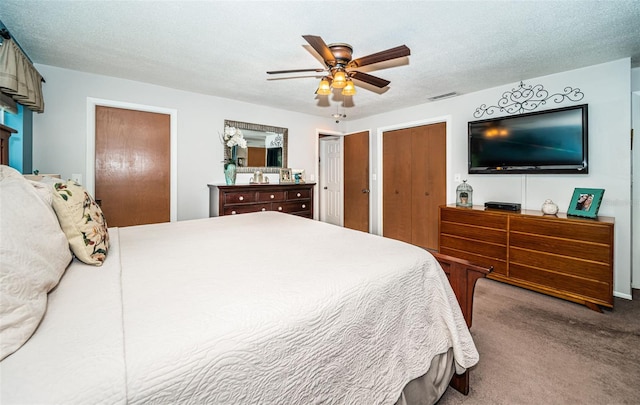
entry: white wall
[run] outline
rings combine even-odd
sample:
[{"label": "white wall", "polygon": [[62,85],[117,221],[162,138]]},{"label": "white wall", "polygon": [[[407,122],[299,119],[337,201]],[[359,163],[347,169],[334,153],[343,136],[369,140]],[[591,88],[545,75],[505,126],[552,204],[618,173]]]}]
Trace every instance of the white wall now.
[{"label": "white wall", "polygon": [[[589,103],[589,154],[590,174],[583,175],[467,175],[467,121],[474,120],[473,113],[480,104],[494,105],[503,93],[517,87],[516,83],[353,121],[342,121],[340,126],[344,133],[370,129],[375,138],[372,144],[372,169],[379,179],[381,159],[380,134],[386,128],[407,126],[434,120],[448,120],[447,151],[447,200],[454,203],[456,183],[452,179],[459,172],[474,188],[474,204],[481,204],[490,200],[520,202],[526,209],[538,209],[546,198],[552,198],[565,212],[575,187],[602,188],[606,190],[600,211],[601,215],[615,217],[614,289],[616,295],[629,298],[631,294],[631,161],[629,147],[629,136],[631,117],[631,90],[630,59],[623,59],[604,64],[533,79],[522,78],[527,85],[541,84],[550,92],[561,92],[567,86],[580,88],[586,96],[579,103]],[[37,68],[47,80],[43,90],[46,102],[46,113],[34,115],[33,167],[43,172],[61,173],[65,178],[74,173],[85,173],[87,128],[86,107],[88,98],[96,98],[177,110],[178,198],[178,220],[208,217],[208,183],[223,183],[222,164],[222,146],[217,138],[225,119],[243,121],[289,128],[289,166],[306,170],[308,176],[317,176],[318,131],[334,132],[336,125],[332,120],[137,82],[57,68],[38,64]],[[373,230],[375,234],[380,232],[380,182],[371,181]],[[545,108],[553,108],[576,104],[572,102],[557,104],[550,101]]]},{"label": "white wall", "polygon": [[73,173],[80,173],[86,178],[87,106],[88,98],[100,99],[177,110],[177,158],[178,220],[208,217],[209,200],[207,184],[224,183],[223,166],[223,147],[219,140],[219,134],[223,129],[225,119],[283,127],[289,128],[288,147],[288,167],[305,169],[307,178],[316,176],[317,166],[315,154],[317,142],[317,129],[327,129],[335,127],[332,120],[199,94],[171,89],[139,82],[57,68],[46,65],[36,65],[37,69],[47,80],[42,89],[46,102],[45,113],[34,115],[33,168],[45,173],[59,173],[65,178],[70,178]]},{"label": "white wall", "polygon": [[[603,188],[606,192],[598,215],[615,217],[614,288],[616,296],[631,298],[631,206],[631,161],[629,148],[630,116],[630,58],[594,66],[533,79],[523,78],[525,85],[541,84],[551,94],[562,91],[568,86],[581,89],[585,96],[580,102],[566,101],[560,104],[550,101],[538,110],[589,103],[589,175],[467,175],[467,122],[475,120],[473,113],[482,104],[495,105],[503,93],[517,87],[519,82],[435,102],[423,104],[347,123],[347,131],[371,130],[377,138],[374,144],[372,169],[379,181],[372,182],[374,233],[381,233],[381,166],[380,135],[385,129],[412,126],[416,123],[435,119],[448,120],[447,155],[447,203],[455,203],[455,189],[454,174],[460,173],[474,189],[474,204],[481,205],[488,201],[520,202],[524,209],[539,209],[546,198],[551,198],[565,213],[575,187]],[[494,117],[501,115],[495,112]]]}]

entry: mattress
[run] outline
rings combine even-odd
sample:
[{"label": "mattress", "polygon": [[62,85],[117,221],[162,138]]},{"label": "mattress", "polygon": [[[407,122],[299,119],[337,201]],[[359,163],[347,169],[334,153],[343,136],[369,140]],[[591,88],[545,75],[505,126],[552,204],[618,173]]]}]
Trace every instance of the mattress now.
[{"label": "mattress", "polygon": [[[0,363],[2,403],[147,403],[278,404],[311,404],[316,403],[395,404],[407,382],[425,374],[436,355],[452,351],[458,374],[476,363],[479,357],[446,276],[429,252],[404,243],[282,213],[266,212],[179,222],[110,229],[113,246],[103,269],[73,264],[52,295],[44,323],[24,347]],[[65,352],[56,351],[60,343]]]}]

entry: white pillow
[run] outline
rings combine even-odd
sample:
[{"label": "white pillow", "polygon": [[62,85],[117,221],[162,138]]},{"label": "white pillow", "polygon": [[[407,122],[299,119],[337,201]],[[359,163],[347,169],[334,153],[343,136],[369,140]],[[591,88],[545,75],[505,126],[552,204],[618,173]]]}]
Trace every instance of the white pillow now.
[{"label": "white pillow", "polygon": [[0,361],[17,350],[30,338],[37,328],[45,312],[47,303],[47,293],[56,286],[72,258],[67,240],[59,225],[55,214],[36,190],[33,185],[14,169],[0,164]]}]

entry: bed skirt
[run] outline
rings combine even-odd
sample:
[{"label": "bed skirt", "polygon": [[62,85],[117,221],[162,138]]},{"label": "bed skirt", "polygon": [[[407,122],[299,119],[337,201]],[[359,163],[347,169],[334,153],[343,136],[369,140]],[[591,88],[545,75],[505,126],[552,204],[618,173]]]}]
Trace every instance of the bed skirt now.
[{"label": "bed skirt", "polygon": [[440,354],[433,358],[428,372],[422,376],[410,381],[405,387],[395,405],[418,405],[435,404],[445,392],[455,371],[453,349],[450,348],[447,352]]}]

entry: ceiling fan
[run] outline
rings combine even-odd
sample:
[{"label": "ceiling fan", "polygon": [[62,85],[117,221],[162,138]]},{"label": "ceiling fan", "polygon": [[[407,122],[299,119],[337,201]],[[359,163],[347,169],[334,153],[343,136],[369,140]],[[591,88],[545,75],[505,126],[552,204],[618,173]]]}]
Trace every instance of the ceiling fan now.
[{"label": "ceiling fan", "polygon": [[302,36],[323,59],[326,68],[281,70],[277,71],[267,71],[267,74],[280,74],[306,72],[328,72],[322,79],[315,94],[326,95],[331,94],[333,88],[342,89],[342,95],[351,95],[356,94],[353,79],[381,88],[389,85],[390,81],[356,70],[361,67],[410,55],[410,50],[407,46],[403,45],[352,60],[353,47],[345,43],[335,43],[327,45],[321,37],[309,35]]}]

